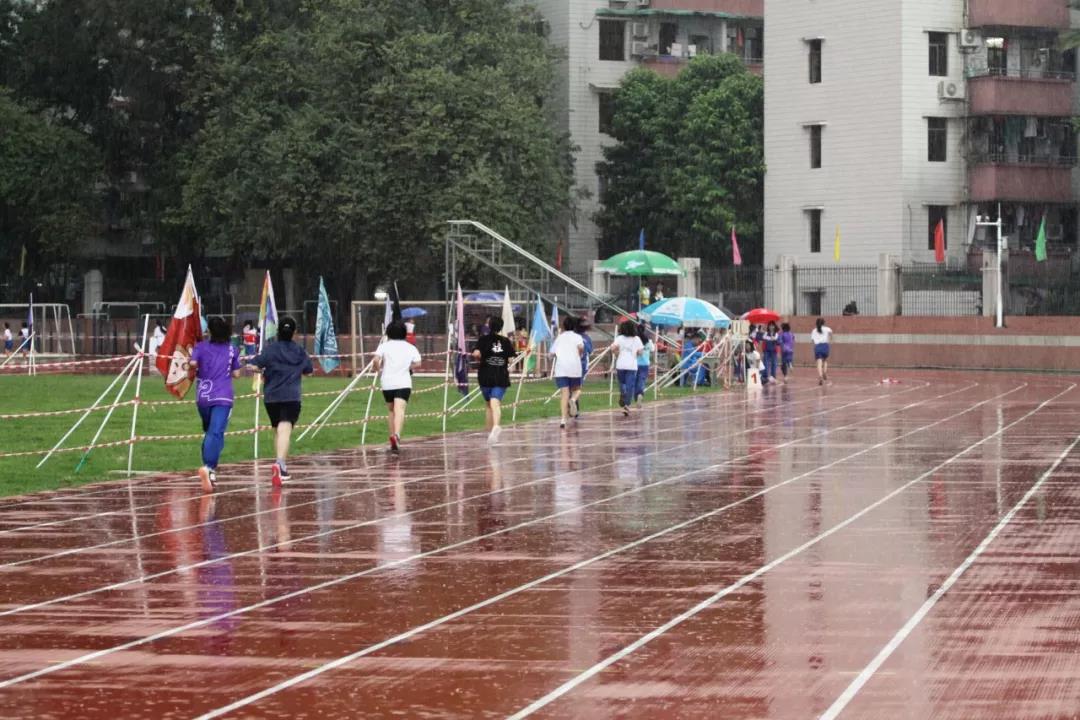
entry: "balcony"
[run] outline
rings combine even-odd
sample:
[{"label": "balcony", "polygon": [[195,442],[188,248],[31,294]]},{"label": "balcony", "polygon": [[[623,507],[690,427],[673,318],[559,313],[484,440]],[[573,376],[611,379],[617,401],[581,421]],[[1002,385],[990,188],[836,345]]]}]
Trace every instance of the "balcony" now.
[{"label": "balcony", "polygon": [[1071,73],[1042,71],[1038,73],[1026,72],[1013,75],[994,74],[988,73],[968,78],[968,89],[971,113],[975,115],[1023,115],[1047,117],[1063,117],[1071,115],[1074,90],[1074,82]]},{"label": "balcony", "polygon": [[675,10],[710,13],[720,13],[743,17],[764,18],[764,0],[651,0],[651,7],[656,10]]},{"label": "balcony", "polygon": [[968,0],[968,22],[971,27],[1019,27],[1067,29],[1070,24],[1069,11],[1066,0]]},{"label": "balcony", "polygon": [[[662,76],[670,78],[675,77],[689,62],[690,58],[685,56],[663,55],[652,54],[641,56],[641,62],[642,66],[651,70]],[[737,57],[742,60],[751,73],[763,77],[763,59],[739,56],[736,52]]]},{"label": "balcony", "polygon": [[993,156],[974,160],[969,172],[970,201],[975,202],[1011,201],[1042,203],[1069,203],[1073,201],[1071,178],[1072,168],[1076,163],[1076,158],[1062,158],[1056,161],[1004,164],[1004,159]]}]

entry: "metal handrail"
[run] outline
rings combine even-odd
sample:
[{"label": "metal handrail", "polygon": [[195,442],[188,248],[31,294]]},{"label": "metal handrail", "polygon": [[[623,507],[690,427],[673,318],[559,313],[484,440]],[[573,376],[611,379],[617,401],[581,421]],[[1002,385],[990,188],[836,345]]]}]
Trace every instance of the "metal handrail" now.
[{"label": "metal handrail", "polygon": [[965,73],[967,78],[972,79],[986,77],[1005,77],[1010,78],[1059,80],[1074,81],[1076,76],[1075,72],[1064,70],[1050,70],[1042,68],[1004,68],[984,66],[966,68]]},{"label": "metal handrail", "polygon": [[1074,156],[1061,155],[1057,156],[1050,156],[1017,154],[1013,155],[998,153],[980,153],[972,156],[970,162],[974,164],[1013,165],[1035,165],[1061,167],[1075,167],[1078,163],[1078,158]]}]

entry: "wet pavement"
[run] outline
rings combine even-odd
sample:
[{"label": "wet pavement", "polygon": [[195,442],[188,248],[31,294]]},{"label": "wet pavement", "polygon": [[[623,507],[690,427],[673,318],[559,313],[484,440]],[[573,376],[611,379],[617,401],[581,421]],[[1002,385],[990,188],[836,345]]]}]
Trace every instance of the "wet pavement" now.
[{"label": "wet pavement", "polygon": [[271,492],[267,465],[223,467],[216,496],[202,496],[193,477],[154,477],[0,501],[0,711],[4,718],[340,717],[751,718],[1080,718],[1080,446],[1080,391],[1065,377],[907,371],[898,385],[879,385],[880,373],[851,371],[821,389],[807,377],[749,398],[736,391],[650,406],[627,419],[609,412],[591,412],[562,434],[553,421],[510,427],[494,449],[476,432],[411,442],[397,460],[378,449],[299,458],[284,491]]}]

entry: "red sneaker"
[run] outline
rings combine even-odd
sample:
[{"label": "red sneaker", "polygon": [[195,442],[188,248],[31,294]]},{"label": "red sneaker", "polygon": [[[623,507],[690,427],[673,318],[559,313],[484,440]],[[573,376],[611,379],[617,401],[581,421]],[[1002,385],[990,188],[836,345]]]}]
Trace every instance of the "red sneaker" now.
[{"label": "red sneaker", "polygon": [[273,488],[280,488],[282,484],[282,473],[279,465],[276,461],[272,466],[271,471],[271,483]]},{"label": "red sneaker", "polygon": [[400,448],[399,444],[400,440],[398,435],[394,434],[390,436],[389,440],[391,452],[395,454],[400,454]]}]

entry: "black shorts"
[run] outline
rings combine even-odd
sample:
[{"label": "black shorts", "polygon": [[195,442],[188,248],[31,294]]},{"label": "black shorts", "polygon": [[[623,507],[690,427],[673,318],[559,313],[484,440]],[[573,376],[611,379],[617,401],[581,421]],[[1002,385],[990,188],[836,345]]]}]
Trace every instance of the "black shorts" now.
[{"label": "black shorts", "polygon": [[283,402],[266,402],[265,405],[272,426],[276,428],[280,422],[286,422],[295,425],[299,419],[301,410],[301,402],[297,401],[287,401]]},{"label": "black shorts", "polygon": [[411,396],[411,388],[401,388],[403,389],[385,390],[382,391],[384,399],[387,404],[392,404],[395,399],[401,399],[407,403]]}]

